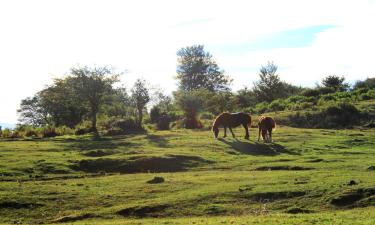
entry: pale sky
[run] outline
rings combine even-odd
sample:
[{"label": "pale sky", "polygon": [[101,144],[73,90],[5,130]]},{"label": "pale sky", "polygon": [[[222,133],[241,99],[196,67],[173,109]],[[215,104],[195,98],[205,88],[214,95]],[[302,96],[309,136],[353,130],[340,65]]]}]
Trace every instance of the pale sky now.
[{"label": "pale sky", "polygon": [[108,0],[0,0],[0,85],[1,89],[0,102],[0,123],[17,123],[16,111],[22,99],[33,95],[51,82],[53,77],[61,77],[76,65],[109,65],[115,67],[118,72],[129,71],[122,76],[122,81],[126,86],[131,87],[136,78],[144,78],[152,85],[161,87],[168,93],[176,89],[175,73],[176,69],[176,53],[179,48],[195,44],[204,44],[206,50],[212,54],[221,68],[234,80],[232,89],[237,90],[245,86],[252,87],[253,81],[257,80],[260,66],[272,61],[279,66],[279,74],[281,79],[296,85],[313,86],[328,74],[344,75],[349,82],[375,76],[374,66],[375,40],[375,1],[355,0],[316,0],[312,1],[296,0],[230,0],[226,1],[212,0],[176,0],[172,1],[154,0],[120,1]]}]

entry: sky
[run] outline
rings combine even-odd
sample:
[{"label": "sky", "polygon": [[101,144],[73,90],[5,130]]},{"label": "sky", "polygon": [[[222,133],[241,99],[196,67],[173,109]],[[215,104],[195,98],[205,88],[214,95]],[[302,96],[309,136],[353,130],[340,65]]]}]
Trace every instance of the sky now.
[{"label": "sky", "polygon": [[17,122],[17,110],[22,99],[33,95],[51,83],[53,79],[66,75],[72,67],[79,65],[98,66],[111,66],[119,72],[123,72],[121,79],[125,86],[131,87],[137,78],[146,79],[151,86],[164,89],[166,93],[170,93],[178,87],[175,79],[177,60],[176,53],[179,48],[201,43],[213,56],[220,67],[233,79],[232,90],[237,90],[246,86],[251,87],[258,78],[259,68],[272,60],[278,67],[278,73],[283,81],[312,88],[324,77],[333,74],[343,76],[350,82],[375,76],[374,66],[375,38],[375,0],[311,0],[229,0],[225,1],[217,0],[139,0],[135,1],[115,0],[0,0],[0,122],[13,124]]}]

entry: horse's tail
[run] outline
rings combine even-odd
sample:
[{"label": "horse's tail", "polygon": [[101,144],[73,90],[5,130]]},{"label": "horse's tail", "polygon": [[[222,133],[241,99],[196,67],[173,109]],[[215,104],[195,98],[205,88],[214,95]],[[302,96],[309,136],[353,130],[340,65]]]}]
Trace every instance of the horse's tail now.
[{"label": "horse's tail", "polygon": [[275,132],[276,130],[277,125],[275,121],[273,119],[273,123],[272,127]]}]

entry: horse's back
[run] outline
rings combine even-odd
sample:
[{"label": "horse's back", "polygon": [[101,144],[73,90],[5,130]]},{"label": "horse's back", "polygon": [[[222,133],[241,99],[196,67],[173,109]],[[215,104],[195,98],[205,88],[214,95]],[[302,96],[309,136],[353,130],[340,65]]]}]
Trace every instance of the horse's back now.
[{"label": "horse's back", "polygon": [[275,128],[276,124],[274,120],[272,120],[274,119],[268,116],[263,116],[259,118],[259,122],[258,124],[261,129],[270,129]]},{"label": "horse's back", "polygon": [[249,114],[240,112],[235,113],[231,113],[226,112],[222,113],[217,117],[215,121],[220,121],[220,124],[224,126],[234,127],[238,126],[242,124],[249,124],[247,123],[251,122],[251,118]]}]

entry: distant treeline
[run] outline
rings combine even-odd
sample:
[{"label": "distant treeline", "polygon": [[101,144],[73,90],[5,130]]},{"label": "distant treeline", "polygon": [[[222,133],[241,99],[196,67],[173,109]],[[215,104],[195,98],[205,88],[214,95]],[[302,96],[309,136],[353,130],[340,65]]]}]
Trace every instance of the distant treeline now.
[{"label": "distant treeline", "polygon": [[172,126],[191,129],[205,127],[204,121],[213,119],[215,115],[225,111],[241,111],[257,114],[286,110],[294,112],[286,119],[282,121],[288,125],[310,127],[337,127],[358,124],[362,118],[372,118],[372,112],[363,112],[355,106],[356,102],[366,100],[375,99],[375,78],[358,81],[351,87],[342,76],[328,75],[314,88],[305,88],[282,81],[277,71],[277,67],[272,61],[260,67],[259,78],[252,86],[233,92],[231,88],[232,79],[218,65],[211,54],[205,50],[203,45],[195,45],[179,49],[177,53],[177,73],[178,89],[170,96],[160,91],[152,91],[145,80],[138,79],[130,91],[123,88],[119,82],[119,74],[109,67],[75,67],[63,78],[55,79],[52,85],[48,86],[34,95],[23,100],[18,111],[20,122],[15,130],[2,130],[2,137],[35,136],[52,136],[68,134],[83,134],[91,132],[97,135],[102,134],[114,135],[132,132],[140,132],[145,129],[145,124],[151,125],[158,129],[168,129]]}]

